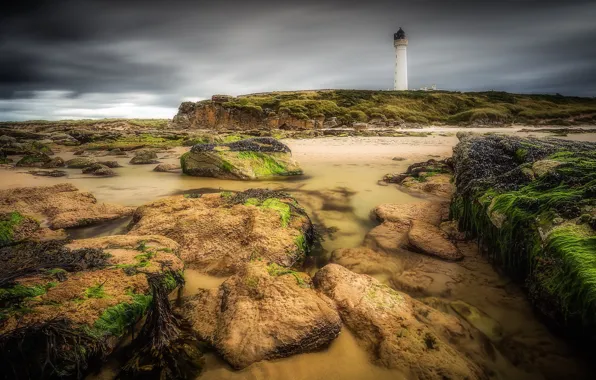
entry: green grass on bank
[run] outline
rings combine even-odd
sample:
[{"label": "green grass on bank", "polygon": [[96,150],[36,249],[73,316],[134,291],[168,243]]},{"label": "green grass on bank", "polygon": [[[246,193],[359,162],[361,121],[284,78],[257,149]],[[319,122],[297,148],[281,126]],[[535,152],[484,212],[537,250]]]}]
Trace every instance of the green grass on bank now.
[{"label": "green grass on bank", "polygon": [[10,121],[0,122],[0,127],[19,126],[35,125],[44,126],[82,126],[91,127],[96,125],[115,124],[126,124],[139,127],[153,129],[159,129],[166,128],[170,120],[168,119],[134,119],[112,118],[106,118],[104,119],[93,119],[61,120],[56,121],[42,120],[16,121]]},{"label": "green grass on bank", "polygon": [[352,122],[390,119],[408,122],[426,123],[439,122],[451,124],[482,122],[502,123],[507,122],[537,123],[543,121],[550,121],[555,124],[578,123],[590,123],[596,120],[596,98],[567,97],[559,95],[524,95],[493,91],[469,93],[438,91],[378,91],[356,90],[321,90],[315,91],[280,92],[246,95],[240,96],[222,104],[224,107],[242,110],[263,117],[286,113],[297,118],[322,118],[337,117],[340,122]]}]

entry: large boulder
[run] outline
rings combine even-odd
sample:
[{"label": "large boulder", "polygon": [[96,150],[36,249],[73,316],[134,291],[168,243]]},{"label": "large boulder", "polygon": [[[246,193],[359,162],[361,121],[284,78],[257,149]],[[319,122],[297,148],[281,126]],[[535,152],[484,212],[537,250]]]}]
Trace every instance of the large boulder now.
[{"label": "large boulder", "polygon": [[265,137],[242,140],[226,144],[201,144],[193,146],[190,151],[184,154],[180,159],[183,172],[188,175],[210,177],[247,180],[280,176],[302,175],[302,171],[298,165],[292,158],[290,149],[284,144],[273,138]]},{"label": "large boulder", "polygon": [[480,238],[488,250],[489,256],[508,273],[525,281],[533,305],[564,332],[596,343],[596,260],[592,259],[596,250],[596,143],[551,139],[525,138],[506,136],[459,135],[460,143],[454,148],[455,182],[457,190],[451,209],[454,217],[459,219],[460,229]]},{"label": "large boulder", "polygon": [[53,229],[76,227],[99,223],[120,218],[132,214],[135,208],[105,203],[98,203],[96,199],[91,193],[81,192],[72,184],[64,183],[52,186],[28,187],[0,190],[0,212],[16,212],[34,217],[43,222]]},{"label": "large boulder", "polygon": [[385,286],[372,277],[354,273],[344,267],[334,264],[329,264],[317,272],[313,280],[317,289],[336,302],[342,321],[354,333],[376,364],[389,368],[400,370],[406,378],[427,379],[481,379],[488,378],[477,364],[468,359],[466,353],[458,350],[458,343],[470,344],[470,333],[456,317],[437,311],[402,293]]},{"label": "large boulder", "polygon": [[101,176],[106,177],[115,176],[116,174],[114,170],[105,165],[98,163],[96,163],[83,169],[82,172],[84,174],[90,174],[96,176]]},{"label": "large boulder", "polygon": [[25,244],[0,249],[0,259],[3,264],[0,270],[0,342],[3,352],[0,362],[0,369],[19,378],[48,378],[48,366],[52,376],[81,377],[91,360],[103,358],[112,351],[146,313],[153,302],[167,302],[167,294],[182,283],[183,262],[177,256],[178,244],[169,239],[158,236],[110,236],[101,238],[75,241],[65,246],[57,243]]},{"label": "large boulder", "polygon": [[324,348],[336,338],[341,328],[341,321],[333,303],[323,295],[318,294],[312,287],[311,278],[307,275],[258,260],[246,264],[239,273],[229,278],[217,289],[202,289],[195,295],[183,300],[183,305],[179,312],[190,321],[193,329],[201,339],[208,342],[235,368],[240,369],[258,361],[283,357]]},{"label": "large boulder", "polygon": [[43,153],[35,153],[26,155],[19,160],[16,164],[17,167],[46,167],[52,160],[47,154]]},{"label": "large boulder", "polygon": [[246,261],[259,258],[286,267],[291,266],[302,261],[313,240],[313,231],[310,219],[303,209],[287,194],[263,190],[249,190],[238,194],[225,193],[205,194],[199,197],[174,196],[161,199],[138,208],[134,214],[129,233],[139,235],[154,233],[170,237],[181,245],[181,256],[188,266],[213,275],[229,275],[238,271]]}]

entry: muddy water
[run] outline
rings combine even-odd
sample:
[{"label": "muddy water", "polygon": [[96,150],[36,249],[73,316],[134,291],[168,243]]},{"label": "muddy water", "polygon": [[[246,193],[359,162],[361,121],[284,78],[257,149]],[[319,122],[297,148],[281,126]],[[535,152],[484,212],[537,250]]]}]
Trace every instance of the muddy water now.
[{"label": "muddy water", "polygon": [[[249,182],[190,177],[173,173],[158,173],[151,171],[155,165],[129,165],[126,157],[107,157],[99,159],[119,161],[124,167],[115,169],[119,176],[111,178],[95,178],[82,175],[79,169],[66,169],[69,173],[67,178],[34,177],[21,170],[2,170],[0,188],[42,185],[70,182],[82,190],[90,191],[101,201],[132,205],[140,205],[166,195],[221,190],[240,191],[253,187],[263,187],[286,190],[295,196],[309,212],[315,222],[338,230],[324,241],[322,252],[307,262],[306,270],[312,273],[327,262],[328,254],[337,248],[359,246],[374,224],[369,217],[370,210],[381,203],[404,203],[418,201],[415,197],[400,191],[394,186],[381,186],[376,183],[386,173],[404,171],[411,163],[434,158],[448,157],[457,141],[454,128],[442,128],[430,137],[374,138],[333,138],[286,141],[304,170],[306,176],[288,181],[267,181]],[[450,301],[463,300],[484,311],[503,326],[504,335],[523,341],[538,358],[531,363],[542,368],[527,367],[522,370],[511,365],[510,361],[498,358],[493,379],[533,379],[558,378],[559,374],[574,374],[581,364],[563,343],[553,338],[535,318],[521,290],[505,278],[498,275],[472,246],[464,247],[466,258],[462,264],[447,263],[417,257],[402,277],[416,283],[433,282],[428,288],[431,296],[439,297],[436,306],[442,310],[455,314],[447,305]],[[241,371],[233,371],[216,353],[207,353],[203,379],[402,379],[402,374],[374,366],[353,335],[345,328],[327,350],[293,356],[289,358],[257,363]],[[125,233],[129,219],[125,218],[100,226],[71,230],[71,237],[78,238]],[[193,270],[187,270],[184,295],[192,295],[200,288],[214,288],[226,279],[207,276]],[[160,155],[161,162],[175,163],[186,148],[179,148]],[[596,140],[596,134],[569,135],[572,140]],[[516,129],[483,129],[482,132],[503,133],[516,133]],[[561,369],[554,375],[545,374],[548,363]],[[107,368],[98,378],[112,378],[113,371]],[[65,151],[57,154],[66,159],[72,158],[72,153]],[[378,276],[391,286],[391,276]],[[393,161],[392,157],[402,157],[404,161]],[[539,131],[534,136],[544,136]]]}]

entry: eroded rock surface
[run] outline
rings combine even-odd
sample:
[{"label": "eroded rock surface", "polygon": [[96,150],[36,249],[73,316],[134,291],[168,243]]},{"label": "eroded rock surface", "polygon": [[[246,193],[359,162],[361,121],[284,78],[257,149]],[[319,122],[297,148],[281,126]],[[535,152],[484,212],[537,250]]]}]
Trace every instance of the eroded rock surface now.
[{"label": "eroded rock surface", "polygon": [[405,374],[406,378],[431,379],[482,379],[487,378],[479,366],[475,364],[456,348],[456,343],[469,339],[467,330],[455,317],[439,312],[413,299],[406,294],[394,290],[382,284],[372,277],[354,273],[343,267],[335,264],[329,264],[321,269],[314,277],[316,288],[324,293],[336,303],[343,322],[357,337],[376,363],[385,367],[398,369]]},{"label": "eroded rock surface", "polygon": [[191,267],[213,275],[228,275],[237,272],[245,262],[259,258],[288,267],[302,260],[312,241],[312,225],[309,218],[293,199],[284,194],[271,192],[264,190],[251,190],[236,194],[226,193],[205,194],[198,198],[179,196],[164,198],[138,208],[133,217],[129,234],[144,235],[149,233],[165,235],[181,244],[181,254],[184,261]]},{"label": "eroded rock surface", "polygon": [[292,158],[290,149],[284,144],[273,138],[252,138],[227,144],[201,144],[193,146],[190,152],[184,154],[181,158],[182,171],[187,175],[247,180],[271,177],[301,175],[302,171],[296,162]]},{"label": "eroded rock surface", "polygon": [[88,359],[103,357],[111,352],[132,326],[142,318],[156,297],[155,288],[163,289],[159,294],[167,294],[182,282],[183,263],[178,257],[178,244],[171,240],[160,236],[109,236],[100,238],[75,241],[65,246],[59,242],[40,243],[27,243],[0,249],[0,260],[2,264],[0,271],[0,343],[4,350],[0,363],[0,367],[19,377],[43,378],[41,374],[48,365],[62,376],[79,376],[87,367]]},{"label": "eroded rock surface", "polygon": [[240,272],[227,280],[217,289],[201,289],[198,294],[183,300],[184,304],[179,311],[181,315],[190,320],[193,329],[201,339],[210,342],[225,359],[235,368],[242,368],[261,360],[279,358],[323,348],[336,338],[341,328],[341,321],[333,303],[326,297],[313,290],[311,281],[308,275],[283,268],[275,264],[267,264],[263,261],[253,261],[245,265]]},{"label": "eroded rock surface", "polygon": [[28,187],[0,190],[0,212],[16,212],[34,217],[46,223],[52,229],[66,228],[89,225],[115,219],[132,214],[135,208],[98,202],[91,193],[81,192],[72,184],[64,183],[52,186]]}]

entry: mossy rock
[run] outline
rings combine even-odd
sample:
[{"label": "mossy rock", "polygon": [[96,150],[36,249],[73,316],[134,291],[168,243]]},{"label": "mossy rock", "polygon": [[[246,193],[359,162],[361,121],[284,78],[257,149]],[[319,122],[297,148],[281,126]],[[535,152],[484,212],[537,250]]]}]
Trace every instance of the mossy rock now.
[{"label": "mossy rock", "polygon": [[292,158],[290,149],[285,145],[275,139],[266,137],[264,138],[254,138],[221,144],[205,144],[195,145],[190,152],[184,154],[180,160],[183,172],[188,175],[197,176],[247,180],[301,175],[302,171],[298,165]]},{"label": "mossy rock", "polygon": [[16,212],[11,212],[9,213],[0,213],[0,247],[12,245],[26,239],[39,229],[39,223],[34,219]]},{"label": "mossy rock", "polygon": [[[541,139],[498,136],[464,136],[454,150],[455,173],[457,192],[451,207],[452,217],[459,220],[460,229],[477,235],[489,249],[489,255],[512,276],[526,284],[535,307],[566,333],[584,340],[596,341],[596,223],[592,223],[596,215],[596,144],[555,139]],[[534,176],[526,174],[530,168]]]},{"label": "mossy rock", "polygon": [[47,154],[43,153],[36,153],[34,154],[26,155],[19,160],[16,164],[17,167],[43,167],[48,163],[52,161],[52,160]]},{"label": "mossy rock", "polygon": [[[3,262],[8,262],[10,272],[2,271],[0,291],[0,346],[4,347],[0,365],[1,372],[29,378],[81,377],[91,359],[102,358],[111,353],[118,343],[146,313],[154,301],[153,281],[167,294],[182,283],[183,262],[178,258],[178,244],[171,240],[160,236],[110,236],[76,241],[66,245],[54,244],[18,246],[14,248],[0,250]],[[34,263],[28,260],[35,257]]]},{"label": "mossy rock", "polygon": [[228,192],[167,197],[139,207],[134,214],[129,233],[143,235],[150,232],[169,237],[180,244],[182,258],[188,266],[208,274],[218,276],[225,276],[235,273],[248,261],[261,259],[287,268],[301,264],[310,251],[315,241],[314,229],[310,219],[302,207],[288,194],[260,189],[251,189],[240,193]]},{"label": "mossy rock", "polygon": [[79,158],[74,158],[69,160],[65,162],[66,167],[70,168],[79,169],[83,169],[92,165],[96,163],[96,160],[91,158],[81,157],[77,157]]}]

